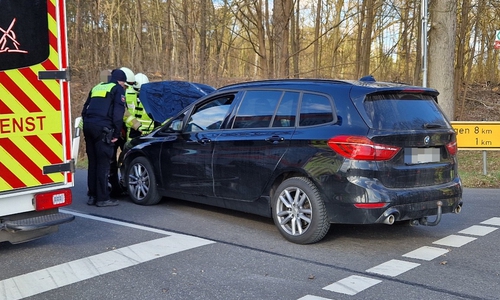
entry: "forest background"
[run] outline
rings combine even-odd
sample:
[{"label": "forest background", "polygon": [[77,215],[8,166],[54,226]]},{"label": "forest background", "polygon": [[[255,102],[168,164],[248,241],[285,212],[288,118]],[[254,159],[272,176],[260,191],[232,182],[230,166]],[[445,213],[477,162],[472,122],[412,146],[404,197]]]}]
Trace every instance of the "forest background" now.
[{"label": "forest background", "polygon": [[[423,2],[407,0],[143,0],[67,0],[67,14],[73,115],[78,116],[88,92],[99,80],[100,71],[124,66],[147,75],[151,81],[170,80],[194,81],[217,87],[236,82],[272,78],[314,78],[357,79],[370,73],[379,81],[400,82],[437,88],[441,93],[440,103],[450,120],[473,121],[497,121],[500,105],[498,91],[499,79],[499,52],[495,48],[496,30],[500,30],[500,0],[428,0],[429,14],[422,17]],[[479,182],[475,186],[496,186],[500,181],[500,169],[496,170],[500,158],[492,151],[489,183]],[[473,154],[471,167],[482,166],[481,157],[477,158]],[[424,26],[428,35],[426,47],[421,46]]]}]

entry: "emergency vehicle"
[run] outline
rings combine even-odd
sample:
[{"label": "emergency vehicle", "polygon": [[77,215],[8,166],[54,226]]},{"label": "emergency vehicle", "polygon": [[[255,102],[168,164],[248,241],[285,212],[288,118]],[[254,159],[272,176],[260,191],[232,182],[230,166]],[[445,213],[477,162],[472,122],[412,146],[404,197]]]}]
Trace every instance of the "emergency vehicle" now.
[{"label": "emergency vehicle", "polygon": [[75,128],[73,137],[69,91],[69,75],[66,28],[65,0],[4,0],[0,13],[0,242],[8,241],[12,243],[25,242],[57,231],[59,225],[74,220],[74,215],[60,212],[59,208],[71,204],[76,159],[79,145],[79,130]]}]

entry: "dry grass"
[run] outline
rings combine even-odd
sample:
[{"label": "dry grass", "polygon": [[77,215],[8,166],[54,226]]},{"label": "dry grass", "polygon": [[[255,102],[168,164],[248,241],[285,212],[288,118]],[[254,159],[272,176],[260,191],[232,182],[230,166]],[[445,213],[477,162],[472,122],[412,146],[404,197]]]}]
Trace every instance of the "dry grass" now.
[{"label": "dry grass", "polygon": [[464,187],[475,188],[500,188],[500,151],[486,151],[486,174],[484,174],[484,166],[483,151],[479,150],[470,151],[464,150],[458,150],[459,174],[462,180]]}]

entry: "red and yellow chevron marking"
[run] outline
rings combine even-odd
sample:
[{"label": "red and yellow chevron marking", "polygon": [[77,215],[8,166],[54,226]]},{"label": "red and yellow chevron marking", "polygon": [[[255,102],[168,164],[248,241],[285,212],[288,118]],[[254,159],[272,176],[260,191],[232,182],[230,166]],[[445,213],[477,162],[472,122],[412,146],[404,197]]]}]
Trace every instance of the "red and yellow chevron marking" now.
[{"label": "red and yellow chevron marking", "polygon": [[[71,129],[69,94],[69,86],[67,82],[56,80],[38,80],[38,71],[67,69],[65,10],[64,0],[47,0],[49,37],[50,50],[48,59],[39,64],[24,68],[0,72],[0,192],[57,183],[72,182],[72,174],[57,173],[51,174],[43,174],[43,167],[55,164],[59,164],[71,158]],[[56,19],[61,18],[60,22]]]}]

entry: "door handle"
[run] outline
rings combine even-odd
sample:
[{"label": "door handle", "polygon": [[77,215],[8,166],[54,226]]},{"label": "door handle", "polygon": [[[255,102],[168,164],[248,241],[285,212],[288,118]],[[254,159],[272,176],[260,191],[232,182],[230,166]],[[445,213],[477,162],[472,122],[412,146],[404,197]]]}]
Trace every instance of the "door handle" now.
[{"label": "door handle", "polygon": [[284,138],[279,136],[271,136],[271,137],[264,139],[268,142],[274,144],[278,144],[280,142],[284,141]]},{"label": "door handle", "polygon": [[201,144],[207,144],[211,143],[211,140],[208,138],[200,138],[202,139],[198,139],[198,143]]}]

